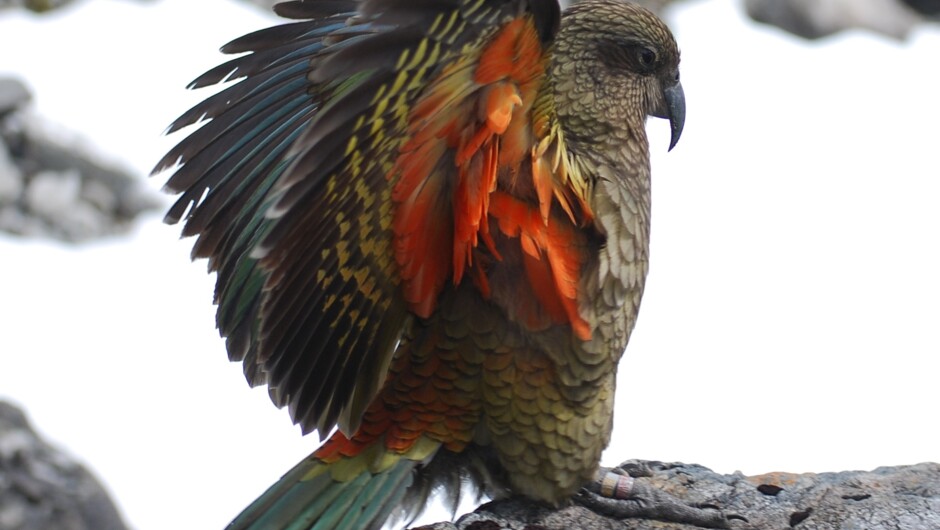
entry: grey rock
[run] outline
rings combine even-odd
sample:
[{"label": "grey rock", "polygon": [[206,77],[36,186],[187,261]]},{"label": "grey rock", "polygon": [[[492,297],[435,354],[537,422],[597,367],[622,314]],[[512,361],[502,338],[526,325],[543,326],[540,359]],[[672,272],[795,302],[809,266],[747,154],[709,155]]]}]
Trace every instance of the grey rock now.
[{"label": "grey rock", "polygon": [[901,0],[745,0],[744,4],[748,15],[756,21],[776,26],[801,37],[809,39],[819,39],[849,29],[857,28],[869,30],[896,39],[902,39],[908,36],[915,27],[924,22],[924,18]]},{"label": "grey rock", "polygon": [[904,0],[904,3],[922,15],[930,17],[940,17],[940,0]]},{"label": "grey rock", "polygon": [[45,122],[28,109],[29,93],[21,83],[11,79],[0,79],[0,230],[23,236],[51,238],[69,242],[81,242],[126,232],[140,214],[161,208],[162,200],[144,184],[143,178],[100,159],[90,148],[79,141],[64,142],[56,137],[62,136],[55,126]]},{"label": "grey rock", "polygon": [[21,81],[11,78],[0,78],[0,118],[13,111],[26,105],[32,98],[30,91]]},{"label": "grey rock", "polygon": [[8,153],[4,145],[0,143],[0,207],[5,204],[12,204],[23,192],[23,175]]},{"label": "grey rock", "polygon": [[[742,474],[720,475],[702,466],[676,463],[629,461],[623,465],[624,469],[643,471],[641,480],[692,505],[707,506],[748,520],[731,519],[729,528],[771,530],[794,528],[808,530],[940,530],[940,464],[931,463],[894,467],[883,467],[870,471],[853,471],[813,474],[773,473],[749,477]],[[695,530],[694,526],[643,519],[615,520],[576,505],[556,509],[521,499],[509,499],[485,504],[471,514],[462,517],[455,523],[443,522],[423,527],[419,530]]]},{"label": "grey rock", "polygon": [[11,404],[0,401],[0,530],[126,530],[126,526],[112,501],[95,477],[75,460],[40,439],[30,425],[23,412]]}]

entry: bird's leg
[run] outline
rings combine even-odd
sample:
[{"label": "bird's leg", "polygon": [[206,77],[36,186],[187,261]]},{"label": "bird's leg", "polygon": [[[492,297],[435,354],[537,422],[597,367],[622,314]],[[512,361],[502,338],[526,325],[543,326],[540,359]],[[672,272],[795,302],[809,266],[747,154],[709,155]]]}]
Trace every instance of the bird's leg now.
[{"label": "bird's leg", "polygon": [[706,528],[731,529],[730,521],[734,519],[746,521],[743,517],[733,514],[728,514],[710,505],[690,505],[675,497],[650,485],[645,477],[650,477],[650,471],[642,466],[631,466],[629,470],[618,468],[599,468],[595,481],[587,485],[575,496],[574,501],[598,513],[619,519],[632,518],[643,518],[687,524]]}]

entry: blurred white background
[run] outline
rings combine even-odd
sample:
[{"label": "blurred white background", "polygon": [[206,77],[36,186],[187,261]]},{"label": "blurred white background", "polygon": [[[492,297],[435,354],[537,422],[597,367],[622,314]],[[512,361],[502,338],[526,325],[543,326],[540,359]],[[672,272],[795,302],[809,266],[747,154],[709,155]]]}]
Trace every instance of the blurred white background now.
[{"label": "blurred white background", "polygon": [[[940,216],[938,27],[924,27],[906,44],[855,31],[812,44],[745,20],[735,3],[714,0],[680,4],[670,19],[683,51],[682,73],[688,107],[686,130],[676,150],[667,154],[668,124],[650,121],[654,159],[653,258],[640,320],[621,367],[614,438],[604,463],[636,458],[699,463],[720,472],[833,471],[940,460],[940,333]],[[0,235],[0,397],[22,404],[41,433],[89,464],[112,492],[129,523],[140,530],[219,528],[318,444],[315,437],[303,438],[260,389],[249,390],[237,365],[229,364],[213,324],[212,283],[203,263],[189,263],[189,242],[152,216],[130,237],[75,248]],[[113,160],[144,173],[182,136],[163,138],[159,133],[176,116],[209,93],[183,90],[191,78],[222,61],[217,48],[234,37],[274,23],[274,18],[227,0],[166,0],[149,4],[96,0],[39,19],[11,11],[0,18],[0,49],[5,50],[0,71],[22,75],[35,89],[37,111],[76,130]],[[428,520],[447,517],[438,510]]]}]

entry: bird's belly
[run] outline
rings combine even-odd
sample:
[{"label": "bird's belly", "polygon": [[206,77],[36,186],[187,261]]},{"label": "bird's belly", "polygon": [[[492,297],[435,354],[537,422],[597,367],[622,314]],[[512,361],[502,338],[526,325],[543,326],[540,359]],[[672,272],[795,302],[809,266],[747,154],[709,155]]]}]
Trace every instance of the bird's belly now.
[{"label": "bird's belly", "polygon": [[537,331],[528,330],[500,315],[500,311],[465,283],[410,340],[407,346],[408,354],[399,358],[385,387],[390,397],[378,399],[385,406],[413,409],[415,418],[433,420],[426,426],[407,425],[408,431],[425,431],[454,455],[479,450],[486,456],[474,464],[471,454],[464,464],[482,465],[494,483],[478,484],[491,494],[519,494],[554,504],[564,502],[594,477],[603,449],[608,445],[611,432],[617,356],[587,355],[584,344],[568,326],[558,325]]},{"label": "bird's belly", "polygon": [[519,350],[500,355],[489,355],[482,369],[484,406],[481,426],[504,471],[510,492],[556,504],[567,499],[593,478],[603,450],[610,440],[614,392],[614,366],[599,380],[585,381],[575,389],[568,388],[559,381],[555,364],[543,353],[529,350]]}]

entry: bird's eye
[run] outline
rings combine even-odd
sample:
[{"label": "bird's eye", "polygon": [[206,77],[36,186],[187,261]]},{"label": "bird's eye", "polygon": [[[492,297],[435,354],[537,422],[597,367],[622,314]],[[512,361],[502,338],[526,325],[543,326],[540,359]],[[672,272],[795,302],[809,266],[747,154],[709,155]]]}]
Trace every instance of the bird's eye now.
[{"label": "bird's eye", "polygon": [[655,52],[647,48],[641,48],[639,51],[638,57],[641,64],[646,67],[652,67],[656,60],[656,56]]}]

